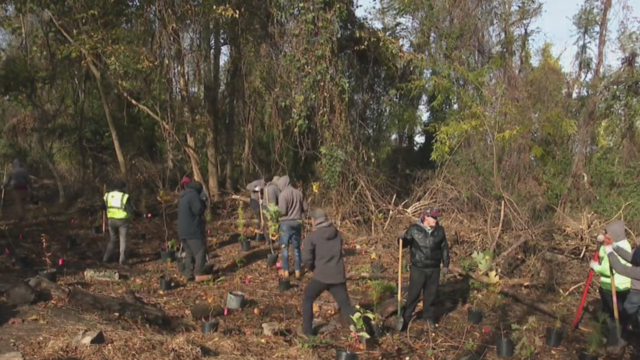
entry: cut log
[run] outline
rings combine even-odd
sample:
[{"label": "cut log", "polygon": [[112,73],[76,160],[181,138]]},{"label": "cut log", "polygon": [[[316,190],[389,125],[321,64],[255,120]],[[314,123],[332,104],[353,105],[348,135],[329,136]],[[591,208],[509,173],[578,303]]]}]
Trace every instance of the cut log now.
[{"label": "cut log", "polygon": [[131,302],[124,299],[120,299],[91,293],[79,288],[72,288],[69,294],[68,303],[82,310],[89,311],[100,311],[112,314],[117,313],[132,320],[144,319],[150,323],[157,325],[161,325],[165,322],[166,318],[164,311],[153,307]]},{"label": "cut log", "polygon": [[34,303],[37,297],[37,293],[36,290],[26,283],[20,282],[15,286],[9,289],[6,293],[6,297],[10,304],[15,305],[28,305]]},{"label": "cut log", "polygon": [[207,320],[224,315],[224,310],[221,306],[217,305],[201,304],[197,304],[191,308],[191,315],[193,320],[196,321]]},{"label": "cut log", "polygon": [[38,291],[49,295],[53,298],[59,300],[65,300],[68,296],[70,290],[65,287],[52,282],[42,277],[39,276],[29,279],[29,285],[33,288]]},{"label": "cut log", "polygon": [[150,323],[157,325],[162,325],[167,318],[163,310],[139,303],[132,294],[127,294],[125,299],[121,299],[92,293],[86,291],[79,288],[68,288],[49,281],[40,277],[30,278],[30,284],[34,289],[48,292],[55,298],[61,300],[66,300],[68,305],[72,306],[85,311],[98,311],[112,314],[116,313],[135,321],[140,319],[144,319]]},{"label": "cut log", "polygon": [[244,196],[236,195],[232,195],[230,198],[232,199],[241,201],[249,203],[250,202],[250,198]]}]

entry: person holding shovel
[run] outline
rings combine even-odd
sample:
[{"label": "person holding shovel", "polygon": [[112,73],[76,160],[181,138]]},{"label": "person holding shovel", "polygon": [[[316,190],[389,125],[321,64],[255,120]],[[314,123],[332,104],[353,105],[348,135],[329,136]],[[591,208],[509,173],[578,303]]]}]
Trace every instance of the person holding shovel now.
[{"label": "person holding shovel", "polygon": [[107,223],[110,235],[110,240],[103,258],[104,263],[109,262],[115,251],[116,244],[119,240],[119,249],[120,251],[119,264],[123,266],[127,265],[126,249],[127,245],[127,236],[130,220],[134,214],[138,214],[126,190],[126,184],[122,181],[116,181],[114,185],[113,190],[105,194],[101,206],[101,210],[106,211],[108,221]]},{"label": "person holding shovel", "polygon": [[[194,281],[197,277],[208,274],[212,268],[206,262],[205,222],[204,217],[206,209],[206,201],[202,199],[203,188],[202,184],[198,182],[189,182],[181,192],[178,204],[178,235],[186,254],[185,257],[185,270],[184,275],[187,281]],[[193,262],[195,258],[195,266]]]},{"label": "person holding shovel", "polygon": [[441,212],[435,208],[429,208],[422,215],[417,223],[411,225],[404,234],[400,234],[399,239],[403,248],[410,247],[410,256],[411,262],[409,286],[406,306],[403,313],[403,330],[406,330],[416,308],[422,293],[423,299],[423,319],[430,328],[435,328],[433,303],[439,286],[440,272],[440,266],[443,265],[443,273],[447,275],[450,261],[449,249],[444,228],[437,222]]},{"label": "person holding shovel", "polygon": [[[640,252],[637,247],[632,253],[623,248],[619,243],[615,243],[607,237],[604,238],[604,249],[613,270],[617,274],[630,278],[631,282],[631,289],[623,306],[624,313],[628,321],[633,328],[638,329],[640,325]],[[637,240],[637,245],[640,245],[640,236]],[[625,265],[622,260],[630,264],[631,266]]]},{"label": "person holding shovel", "polygon": [[[599,257],[600,261],[591,261],[590,266],[595,272],[600,275],[600,283],[599,292],[602,303],[602,310],[607,316],[608,339],[607,343],[611,346],[614,344],[621,344],[621,333],[616,322],[614,307],[613,292],[615,288],[616,296],[616,305],[618,309],[622,309],[629,293],[631,286],[631,281],[628,277],[616,272],[611,276],[609,257],[606,252],[605,246],[601,246],[599,250]],[[597,241],[603,242],[606,237],[610,238],[617,248],[623,249],[630,253],[632,248],[626,239],[625,228],[625,223],[622,221],[615,221],[610,223],[606,227],[606,236],[598,236]],[[623,313],[619,320],[622,328],[626,327],[627,321],[627,316]],[[618,259],[626,266],[630,266],[630,264],[622,259]]]},{"label": "person holding shovel", "polygon": [[[11,171],[6,173],[3,185],[2,186],[2,190],[9,190],[8,193],[14,203],[15,213],[20,221],[24,219],[24,204],[29,196],[29,192],[33,190],[31,184],[28,171],[23,167],[19,159],[15,159],[13,162]],[[10,187],[10,189],[6,188]]]},{"label": "person holding shovel", "polygon": [[304,241],[302,260],[308,270],[313,272],[312,279],[305,289],[302,303],[303,325],[297,329],[298,334],[303,337],[313,336],[313,302],[325,291],[329,291],[339,306],[341,315],[351,316],[355,313],[355,309],[351,304],[346,286],[345,267],[342,252],[343,240],[340,233],[332,223],[327,220],[326,213],[323,209],[315,209],[311,214],[313,228]]},{"label": "person holding shovel", "polygon": [[281,214],[279,231],[281,235],[279,239],[282,251],[282,263],[281,278],[289,278],[289,246],[293,244],[295,273],[295,277],[299,279],[302,275],[301,247],[302,225],[302,213],[308,211],[308,205],[304,198],[302,193],[291,185],[289,176],[285,175],[278,180],[278,186],[281,192],[278,199],[278,207]]}]

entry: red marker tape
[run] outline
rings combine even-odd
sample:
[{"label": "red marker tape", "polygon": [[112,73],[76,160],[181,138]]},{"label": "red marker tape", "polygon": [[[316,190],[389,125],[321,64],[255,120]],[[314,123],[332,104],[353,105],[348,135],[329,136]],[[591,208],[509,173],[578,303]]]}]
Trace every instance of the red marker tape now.
[{"label": "red marker tape", "polygon": [[207,229],[207,234],[210,235],[211,234],[211,230],[209,229]]},{"label": "red marker tape", "polygon": [[59,259],[59,263],[58,261],[59,266],[63,266],[64,264],[64,260],[63,259]]},{"label": "red marker tape", "polygon": [[19,237],[20,240],[24,239],[23,238],[22,234],[20,234]]},{"label": "red marker tape", "polygon": [[245,282],[247,286],[248,284],[249,286],[249,278],[247,277]]},{"label": "red marker tape", "polygon": [[224,314],[226,317],[228,313],[228,309],[226,306],[224,309]]}]

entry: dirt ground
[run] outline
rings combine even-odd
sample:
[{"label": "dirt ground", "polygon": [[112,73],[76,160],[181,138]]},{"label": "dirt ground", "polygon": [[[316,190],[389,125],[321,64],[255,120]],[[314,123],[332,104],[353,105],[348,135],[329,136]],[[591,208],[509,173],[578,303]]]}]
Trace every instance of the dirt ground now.
[{"label": "dirt ground", "polygon": [[[46,301],[17,308],[4,301],[0,303],[0,354],[18,349],[28,359],[196,359],[207,358],[232,359],[335,359],[335,350],[348,347],[349,330],[343,327],[329,294],[323,294],[318,303],[316,319],[323,327],[317,340],[311,342],[297,337],[294,330],[301,322],[301,295],[308,278],[292,280],[293,288],[283,293],[277,289],[277,271],[267,268],[265,258],[270,249],[263,243],[252,242],[251,252],[242,252],[230,216],[221,215],[209,222],[209,247],[215,254],[212,260],[217,271],[216,280],[211,283],[185,283],[174,264],[161,263],[159,253],[165,237],[162,218],[157,210],[152,219],[138,219],[133,222],[130,233],[131,269],[120,270],[126,278],[117,282],[86,282],[83,275],[84,269],[105,267],[100,262],[107,241],[103,235],[92,235],[90,229],[97,219],[84,212],[68,213],[40,207],[31,210],[32,217],[20,224],[5,219],[0,244],[6,247],[12,244],[19,255],[26,255],[31,265],[28,269],[17,269],[9,256],[3,256],[0,262],[3,283],[13,283],[32,276],[45,267],[40,243],[41,233],[45,236],[50,247],[52,263],[63,257],[66,264],[58,270],[58,284],[78,286],[91,292],[121,298],[128,289],[147,304],[162,308],[171,319],[170,324],[160,327],[125,318],[121,314],[83,312],[61,303]],[[495,292],[483,291],[478,306],[484,313],[484,321],[478,325],[468,325],[466,301],[470,292],[478,292],[468,277],[454,276],[442,279],[437,304],[440,316],[437,329],[429,332],[420,321],[413,321],[408,333],[399,334],[389,329],[362,348],[355,349],[360,359],[461,359],[474,353],[478,359],[496,359],[495,339],[502,332],[513,334],[511,323],[526,327],[519,333],[533,349],[530,359],[576,359],[578,350],[586,346],[586,334],[582,331],[567,333],[561,347],[551,349],[544,344],[545,327],[553,325],[554,319],[534,309]],[[394,239],[372,238],[356,228],[344,229],[347,272],[352,279],[348,284],[353,303],[371,309],[373,282],[367,278],[372,263],[379,262],[383,265],[381,280],[393,284],[397,274],[396,245]],[[575,283],[559,286],[565,291],[574,288],[564,297],[546,287],[516,287],[517,292],[530,303],[540,304],[553,309],[565,309],[565,321],[573,318],[583,287],[577,286],[586,273],[584,264],[576,264],[577,268],[563,268],[566,273],[578,272]],[[219,327],[216,333],[203,335],[200,330],[201,319],[191,319],[190,310],[196,304],[224,305],[228,291],[243,291],[246,296],[246,307],[218,317]],[[106,344],[76,347],[69,342],[84,329],[103,330]],[[263,336],[261,323],[278,322],[283,330],[276,336]],[[174,279],[175,287],[167,292],[159,289],[159,277],[167,274]],[[72,250],[66,249],[65,240],[70,233],[78,238],[80,244]],[[452,260],[455,265],[463,255],[456,253],[456,243],[452,240]],[[629,346],[623,359],[640,359]],[[169,216],[169,238],[175,234],[174,220]],[[590,305],[583,324],[594,316]],[[146,233],[146,241],[137,240],[138,233]],[[597,292],[595,288],[591,292],[591,304]],[[405,272],[404,289],[409,278]],[[398,228],[408,225],[398,221]],[[522,353],[513,358],[526,358]]]}]

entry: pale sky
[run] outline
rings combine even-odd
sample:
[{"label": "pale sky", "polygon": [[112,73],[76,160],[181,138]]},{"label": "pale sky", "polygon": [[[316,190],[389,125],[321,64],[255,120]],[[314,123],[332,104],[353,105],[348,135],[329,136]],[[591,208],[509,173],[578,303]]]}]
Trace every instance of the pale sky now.
[{"label": "pale sky", "polygon": [[[565,71],[570,70],[572,61],[575,54],[574,37],[574,30],[571,19],[577,12],[584,0],[542,0],[543,6],[543,13],[536,23],[541,32],[535,37],[535,43],[538,48],[546,41],[553,43],[554,54],[561,57],[561,65]],[[619,53],[615,50],[616,44],[615,40],[617,35],[618,24],[621,18],[620,9],[617,5],[618,1],[614,1],[614,6],[610,12],[609,31],[608,35],[609,39],[607,49],[606,63],[610,64],[618,62]],[[368,11],[379,6],[379,0],[357,0],[357,4],[361,6],[356,13],[360,16],[366,15]],[[637,3],[633,10],[633,15],[636,19],[640,18],[640,3]],[[632,0],[628,2],[632,4],[636,1]]]}]

